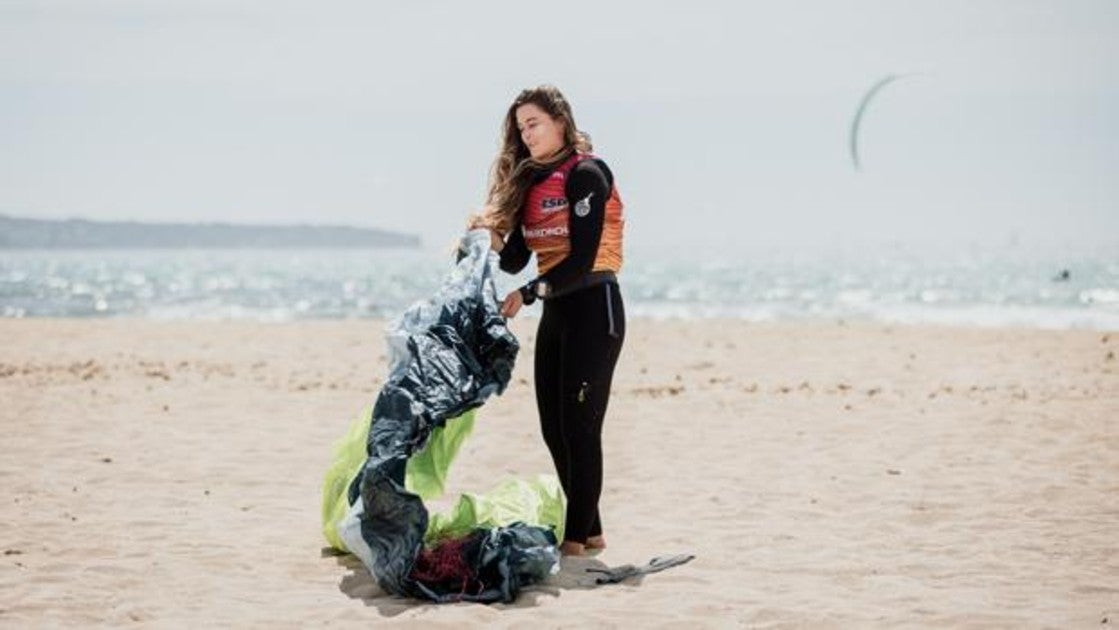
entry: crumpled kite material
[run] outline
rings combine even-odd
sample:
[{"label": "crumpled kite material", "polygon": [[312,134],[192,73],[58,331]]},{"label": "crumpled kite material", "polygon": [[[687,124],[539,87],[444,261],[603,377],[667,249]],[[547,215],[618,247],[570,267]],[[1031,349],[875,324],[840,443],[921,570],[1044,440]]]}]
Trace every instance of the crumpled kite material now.
[{"label": "crumpled kite material", "polygon": [[564,518],[563,495],[555,478],[507,482],[489,496],[464,495],[448,515],[430,517],[422,498],[433,498],[444,491],[447,470],[473,425],[473,411],[491,395],[502,393],[508,383],[519,345],[501,317],[493,279],[497,256],[490,251],[488,231],[475,229],[464,237],[459,261],[434,298],[413,306],[389,327],[390,374],[372,409],[358,417],[337,449],[335,460],[324,481],[323,512],[324,535],[333,547],[356,554],[387,593],[438,601],[512,602],[522,587],[538,582],[558,570],[557,532]]},{"label": "crumpled kite material", "polygon": [[[509,478],[484,494],[465,493],[447,512],[430,514],[424,542],[427,546],[451,538],[463,537],[479,527],[498,527],[520,521],[530,525],[555,528],[557,538],[562,540],[566,500],[557,478],[553,475],[540,475],[531,480]],[[350,509],[349,491],[367,459],[366,447],[374,407],[366,407],[352,423],[346,435],[335,445],[334,462],[324,477],[322,515],[322,533],[333,549],[344,552],[350,552],[338,534],[338,527]],[[448,473],[461,447],[472,432],[475,420],[475,410],[470,410],[433,431],[425,448],[408,459],[405,474],[405,488],[425,501],[438,499],[444,495]]]}]

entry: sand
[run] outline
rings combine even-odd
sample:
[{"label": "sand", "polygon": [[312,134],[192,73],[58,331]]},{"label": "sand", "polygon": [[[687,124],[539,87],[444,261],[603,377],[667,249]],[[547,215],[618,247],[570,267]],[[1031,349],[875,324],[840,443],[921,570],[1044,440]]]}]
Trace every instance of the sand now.
[{"label": "sand", "polygon": [[[0,319],[0,426],[3,432],[0,473],[0,627],[95,624],[265,627],[366,626],[388,622],[431,627],[617,626],[880,627],[1109,627],[1119,620],[1119,333],[889,326],[835,322],[758,324],[736,321],[631,321],[606,424],[606,486],[601,507],[610,548],[596,557],[568,561],[561,573],[508,605],[436,605],[384,595],[356,560],[329,554],[319,531],[320,484],[335,442],[361,407],[373,402],[386,371],[381,321],[282,324]],[[452,473],[451,493],[485,490],[504,475],[528,476],[551,470],[536,422],[531,383],[533,319],[518,319],[514,327],[525,346],[508,392],[481,409],[477,429]],[[692,563],[621,585],[593,587],[583,568],[645,562],[655,555],[695,553]]]}]

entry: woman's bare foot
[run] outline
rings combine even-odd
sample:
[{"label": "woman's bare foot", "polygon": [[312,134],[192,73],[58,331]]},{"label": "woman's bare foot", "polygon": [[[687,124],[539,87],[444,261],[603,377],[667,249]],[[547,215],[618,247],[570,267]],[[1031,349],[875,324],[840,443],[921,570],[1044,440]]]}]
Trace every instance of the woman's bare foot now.
[{"label": "woman's bare foot", "polygon": [[584,554],[585,546],[584,544],[572,541],[565,540],[560,546],[560,551],[563,556],[580,556]]},{"label": "woman's bare foot", "polygon": [[601,550],[607,547],[605,539],[603,535],[602,535],[588,537],[584,547],[589,550]]}]

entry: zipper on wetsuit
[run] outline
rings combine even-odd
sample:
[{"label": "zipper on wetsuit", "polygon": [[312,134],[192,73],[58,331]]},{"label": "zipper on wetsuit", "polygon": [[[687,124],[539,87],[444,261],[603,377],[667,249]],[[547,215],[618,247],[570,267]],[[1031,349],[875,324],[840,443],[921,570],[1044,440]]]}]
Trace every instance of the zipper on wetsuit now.
[{"label": "zipper on wetsuit", "polygon": [[606,302],[608,321],[608,334],[612,337],[619,337],[616,330],[612,306],[611,284],[609,282],[604,283],[606,295]]}]

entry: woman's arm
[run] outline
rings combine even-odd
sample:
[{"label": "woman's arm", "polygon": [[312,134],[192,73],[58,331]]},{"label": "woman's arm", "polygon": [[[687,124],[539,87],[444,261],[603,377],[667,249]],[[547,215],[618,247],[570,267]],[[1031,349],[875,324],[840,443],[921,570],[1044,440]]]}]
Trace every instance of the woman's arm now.
[{"label": "woman's arm", "polygon": [[499,250],[500,262],[500,268],[507,273],[512,274],[519,273],[527,264],[531,256],[531,252],[525,242],[522,230],[518,222],[513,228],[503,247]]}]

